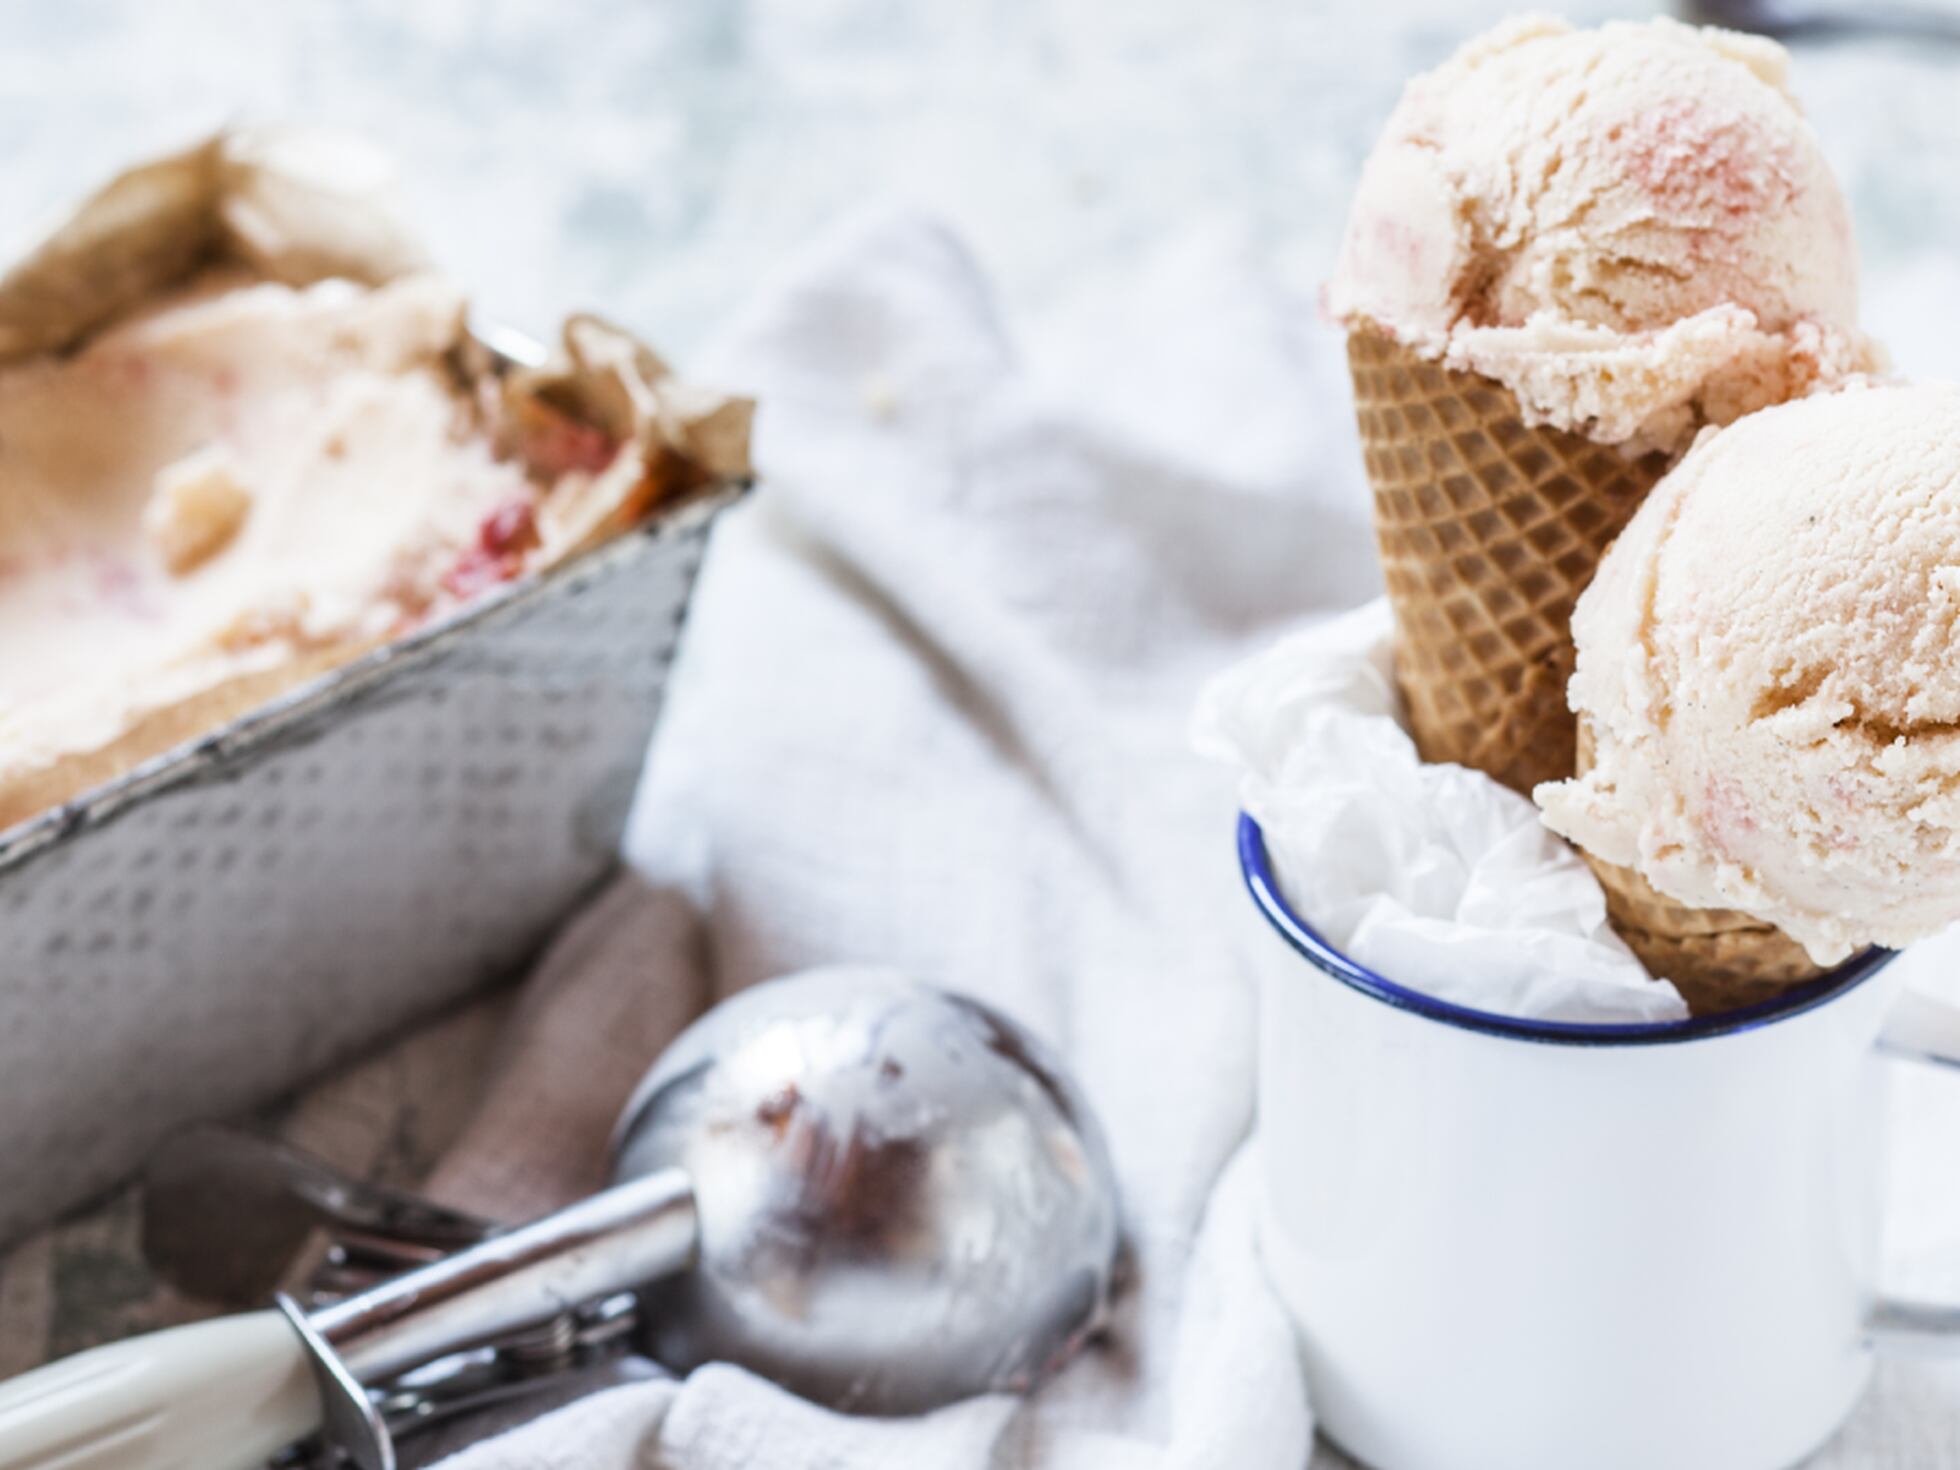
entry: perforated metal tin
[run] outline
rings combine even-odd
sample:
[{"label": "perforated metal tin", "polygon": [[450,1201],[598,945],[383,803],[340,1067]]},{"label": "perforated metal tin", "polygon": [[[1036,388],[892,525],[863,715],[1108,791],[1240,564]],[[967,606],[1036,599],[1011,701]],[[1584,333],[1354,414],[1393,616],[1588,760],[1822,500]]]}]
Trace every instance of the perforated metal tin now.
[{"label": "perforated metal tin", "polygon": [[116,1180],[169,1127],[250,1107],[398,1027],[522,966],[568,909],[607,874],[657,712],[712,518],[745,488],[734,484],[692,497],[640,530],[503,591],[0,837],[0,1222],[0,1242]]}]

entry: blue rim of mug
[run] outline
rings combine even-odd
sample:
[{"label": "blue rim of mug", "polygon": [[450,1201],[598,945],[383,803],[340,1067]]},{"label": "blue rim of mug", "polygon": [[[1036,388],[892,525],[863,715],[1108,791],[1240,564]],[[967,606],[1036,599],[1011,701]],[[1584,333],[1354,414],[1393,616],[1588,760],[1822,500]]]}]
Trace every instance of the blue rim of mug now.
[{"label": "blue rim of mug", "polygon": [[1594,1023],[1523,1019],[1455,1004],[1393,981],[1347,957],[1293,910],[1279,891],[1261,828],[1249,814],[1239,814],[1238,847],[1242,875],[1255,904],[1290,946],[1324,973],[1375,1000],[1456,1027],[1519,1040],[1577,1046],[1651,1045],[1710,1038],[1758,1028],[1813,1010],[1860,985],[1896,957],[1896,951],[1871,948],[1814,981],[1804,983],[1767,1002],[1707,1016],[1660,1022]]}]

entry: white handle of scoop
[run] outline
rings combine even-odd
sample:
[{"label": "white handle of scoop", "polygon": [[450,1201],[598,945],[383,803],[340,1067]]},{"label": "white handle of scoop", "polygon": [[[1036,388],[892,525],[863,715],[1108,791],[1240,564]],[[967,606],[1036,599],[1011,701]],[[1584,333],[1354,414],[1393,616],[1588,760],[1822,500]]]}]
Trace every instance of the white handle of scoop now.
[{"label": "white handle of scoop", "polygon": [[0,1384],[0,1470],[252,1470],[280,1448],[320,1427],[324,1408],[343,1409],[344,1400],[323,1403],[308,1338],[333,1360],[329,1376],[372,1413],[358,1385],[379,1383],[457,1349],[552,1319],[567,1309],[656,1281],[688,1266],[695,1254],[698,1226],[691,1186],[681,1171],[668,1169],[625,1182],[531,1223],[500,1234],[301,1318],[263,1312],[174,1329],[83,1353]]},{"label": "white handle of scoop", "polygon": [[252,1470],[319,1424],[320,1401],[306,1352],[291,1324],[277,1311],[264,1311],[170,1329],[87,1351],[0,1384],[0,1470]]}]

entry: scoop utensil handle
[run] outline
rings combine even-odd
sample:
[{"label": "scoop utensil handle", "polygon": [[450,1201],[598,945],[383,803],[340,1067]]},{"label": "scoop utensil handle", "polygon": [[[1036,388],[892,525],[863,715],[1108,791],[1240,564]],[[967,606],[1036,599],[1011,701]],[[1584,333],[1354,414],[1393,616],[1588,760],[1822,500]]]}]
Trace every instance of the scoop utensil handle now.
[{"label": "scoop utensil handle", "polygon": [[646,1285],[687,1267],[697,1247],[697,1223],[692,1191],[684,1174],[670,1168],[625,1183],[293,1322],[280,1312],[261,1312],[178,1328],[91,1350],[0,1384],[0,1470],[254,1470],[279,1448],[321,1427],[373,1418],[357,1385],[384,1382],[406,1370],[504,1333],[551,1319],[571,1307]]},{"label": "scoop utensil handle", "polygon": [[0,1384],[0,1470],[185,1470],[196,1465],[216,1470],[249,1470],[319,1425],[320,1403],[307,1352],[285,1317],[277,1311],[262,1311],[184,1326],[96,1348]]}]

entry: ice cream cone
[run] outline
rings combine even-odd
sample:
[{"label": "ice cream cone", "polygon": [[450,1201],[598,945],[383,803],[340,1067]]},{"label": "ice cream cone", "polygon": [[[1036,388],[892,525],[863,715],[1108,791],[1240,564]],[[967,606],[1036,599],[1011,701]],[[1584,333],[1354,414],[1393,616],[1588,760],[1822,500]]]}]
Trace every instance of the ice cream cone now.
[{"label": "ice cream cone", "polygon": [[1611,924],[1652,974],[1672,980],[1695,1015],[1710,1014],[1769,1001],[1792,986],[1818,977],[1824,972],[1795,941],[1771,925],[1729,909],[1693,909],[1659,893],[1636,872],[1585,855],[1605,891]]},{"label": "ice cream cone", "polygon": [[1424,760],[1468,765],[1527,795],[1536,783],[1571,776],[1575,765],[1575,725],[1565,698],[1574,655],[1569,626],[1573,606],[1609,544],[1668,466],[1660,453],[1634,458],[1579,436],[1525,423],[1515,395],[1493,380],[1429,362],[1379,329],[1364,326],[1349,332],[1348,347],[1358,424],[1372,488],[1382,564],[1396,622],[1396,669],[1415,741]]},{"label": "ice cream cone", "polygon": [[[1819,977],[1826,969],[1810,959],[1802,946],[1774,926],[1734,910],[1693,908],[1658,892],[1638,872],[1602,861],[1581,851],[1605,890],[1609,920],[1652,975],[1672,980],[1695,1015],[1711,1014],[1772,1000],[1788,987]],[[1576,771],[1583,772],[1590,763],[1590,741],[1581,722],[1576,749]]]}]

